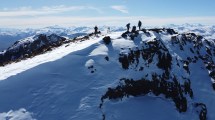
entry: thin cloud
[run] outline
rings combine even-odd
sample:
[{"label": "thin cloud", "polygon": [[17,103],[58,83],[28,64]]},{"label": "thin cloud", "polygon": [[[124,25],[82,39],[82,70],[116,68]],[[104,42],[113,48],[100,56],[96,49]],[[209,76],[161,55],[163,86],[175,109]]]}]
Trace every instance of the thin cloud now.
[{"label": "thin cloud", "polygon": [[102,10],[96,7],[89,6],[85,8],[88,8],[86,9],[94,10],[101,14],[104,13]]},{"label": "thin cloud", "polygon": [[183,17],[163,18],[159,18],[149,17],[139,16],[119,17],[113,17],[109,16],[105,17],[78,17],[72,16],[74,17],[70,17],[60,16],[62,17],[56,16],[43,16],[39,17],[21,18],[13,18],[15,19],[6,18],[0,19],[0,27],[15,27],[20,28],[33,27],[35,28],[49,26],[54,25],[67,26],[86,26],[103,25],[120,26],[124,26],[128,23],[130,23],[133,25],[137,25],[138,20],[141,20],[144,26],[159,26],[169,24],[178,24],[191,23],[212,24],[210,25],[215,24],[215,20],[214,22],[215,17]]},{"label": "thin cloud", "polygon": [[97,8],[90,6],[68,6],[60,5],[58,6],[50,6],[52,7],[47,6],[41,7],[43,8],[34,9],[31,7],[23,7],[11,9],[7,8],[4,8],[4,9],[0,11],[0,17],[16,17],[29,16],[33,16],[48,15],[57,14],[67,12],[73,11],[88,10],[93,10],[98,12],[99,13],[104,13],[98,8]]},{"label": "thin cloud", "polygon": [[119,5],[115,5],[110,7],[113,9],[119,11],[123,13],[129,14],[127,13],[129,13],[127,7],[125,6]]}]

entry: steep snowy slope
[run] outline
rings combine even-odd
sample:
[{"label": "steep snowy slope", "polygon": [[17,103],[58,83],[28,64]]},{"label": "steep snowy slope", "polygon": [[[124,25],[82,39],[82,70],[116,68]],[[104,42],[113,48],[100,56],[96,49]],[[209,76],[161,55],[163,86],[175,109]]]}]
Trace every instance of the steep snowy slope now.
[{"label": "steep snowy slope", "polygon": [[15,43],[6,50],[2,52],[0,52],[0,66],[3,66],[12,62],[17,62],[24,59],[36,56],[36,55],[41,54],[47,51],[51,51],[54,47],[62,46],[61,45],[70,41],[63,37],[61,37],[55,34],[47,35],[43,34],[39,34],[39,35],[32,36],[15,42]]},{"label": "steep snowy slope", "polygon": [[111,44],[106,44],[109,39],[106,37],[104,44],[103,40],[104,36],[95,37],[93,36],[87,40],[67,43],[53,50],[29,59],[23,60],[17,63],[13,63],[0,68],[0,98],[0,118],[5,119],[19,119],[58,120],[128,120],[134,119],[137,120],[147,119],[154,120],[165,120],[169,119],[184,120],[211,120],[215,119],[214,111],[215,103],[215,94],[213,88],[215,64],[214,63],[215,45],[213,41],[207,40],[200,36],[188,33],[184,34],[179,34],[171,29],[143,29],[142,31],[126,32],[115,32],[105,36],[111,37]]}]

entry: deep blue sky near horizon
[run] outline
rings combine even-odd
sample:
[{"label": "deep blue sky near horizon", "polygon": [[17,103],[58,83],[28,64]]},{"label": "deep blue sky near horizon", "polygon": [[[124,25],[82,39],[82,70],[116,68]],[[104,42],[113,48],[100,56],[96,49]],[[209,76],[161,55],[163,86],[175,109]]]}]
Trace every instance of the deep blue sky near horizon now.
[{"label": "deep blue sky near horizon", "polygon": [[[55,25],[53,24],[66,25],[68,24],[73,25],[77,25],[77,21],[83,22],[83,25],[94,23],[102,24],[124,24],[125,20],[129,21],[135,19],[144,19],[146,23],[151,24],[166,24],[168,23],[179,24],[184,22],[189,23],[193,23],[214,24],[215,19],[215,0],[3,0],[0,5],[0,27],[3,26],[9,27],[14,26],[44,26],[41,24]],[[26,24],[20,23],[26,20]],[[53,20],[48,23],[47,19]],[[16,21],[16,25],[12,20]],[[123,21],[120,23],[118,22]]]}]

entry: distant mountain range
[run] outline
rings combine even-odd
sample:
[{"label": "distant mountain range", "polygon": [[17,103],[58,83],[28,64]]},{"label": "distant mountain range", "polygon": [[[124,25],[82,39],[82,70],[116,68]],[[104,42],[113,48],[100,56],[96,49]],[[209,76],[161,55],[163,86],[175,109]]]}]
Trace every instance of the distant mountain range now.
[{"label": "distant mountain range", "polygon": [[[45,34],[47,35],[54,34],[65,37],[73,39],[72,38],[83,35],[85,35],[94,31],[93,27],[67,27],[53,26],[49,26],[49,27],[34,29],[22,29],[4,28],[0,28],[0,51],[2,51],[6,49],[16,41],[19,40],[32,36],[40,34]],[[125,29],[121,27],[117,27],[111,26],[113,27],[110,27],[112,31],[121,31]],[[107,30],[108,26],[101,26],[99,29],[100,31],[107,32]]]}]

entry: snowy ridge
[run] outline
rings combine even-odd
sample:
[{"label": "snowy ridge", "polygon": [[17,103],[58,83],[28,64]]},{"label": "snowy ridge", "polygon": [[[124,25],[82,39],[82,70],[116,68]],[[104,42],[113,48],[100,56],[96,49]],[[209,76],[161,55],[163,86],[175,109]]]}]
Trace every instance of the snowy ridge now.
[{"label": "snowy ridge", "polygon": [[214,41],[192,33],[179,33],[172,29],[156,29],[144,29],[140,31],[128,32],[113,32],[105,36],[110,36],[111,40],[109,44],[103,40],[104,36],[94,37],[90,37],[89,40],[72,42],[63,45],[45,53],[25,60],[20,62],[10,64],[0,68],[1,75],[0,90],[1,100],[0,114],[12,110],[18,110],[22,108],[31,113],[34,119],[43,120],[56,120],[60,119],[65,120],[119,120],[142,119],[165,120],[169,119],[188,120],[211,120],[215,119],[214,111],[215,101],[214,85],[215,71],[214,63],[215,47]]},{"label": "snowy ridge", "polygon": [[[5,79],[11,76],[12,75],[16,75],[16,74],[24,71],[39,65],[47,62],[54,61],[63,57],[67,55],[72,52],[80,50],[90,46],[91,45],[98,42],[101,39],[97,39],[95,40],[91,39],[89,40],[84,42],[84,43],[79,41],[79,42],[65,44],[57,48],[52,51],[48,52],[47,53],[36,56],[31,59],[23,60],[20,62],[14,63],[7,65],[4,67],[0,67],[1,74],[3,74],[0,77],[1,80]],[[23,40],[25,41],[21,41],[21,43],[15,45],[8,49],[10,49],[14,50],[17,47],[21,45],[21,46],[23,45],[22,43],[31,42],[35,40],[33,39],[32,41],[32,37],[28,38]],[[24,65],[26,66],[24,67],[20,67]],[[39,36],[34,36],[34,38],[37,37]],[[54,40],[55,42],[55,39],[51,39]],[[7,69],[4,68],[6,67]],[[23,69],[18,69],[21,68]],[[52,38],[51,36],[50,38]]]},{"label": "snowy ridge", "polygon": [[[211,100],[205,99],[204,93],[207,88],[207,92],[214,94],[214,81],[213,72],[213,68],[210,67],[214,65],[214,42],[206,40],[201,36],[196,35],[192,33],[181,34],[177,34],[174,30],[168,29],[150,29],[148,30],[143,30],[142,29],[143,33],[139,32],[129,33],[127,32],[121,35],[127,39],[133,39],[137,43],[142,43],[136,45],[136,48],[123,49],[120,53],[119,61],[124,69],[130,71],[132,70],[139,71],[144,71],[140,73],[143,75],[138,75],[138,72],[134,76],[130,75],[121,79],[116,87],[108,88],[108,91],[102,97],[102,102],[100,105],[101,109],[104,104],[104,100],[109,99],[111,100],[116,99],[121,99],[126,98],[130,96],[135,96],[133,97],[144,95],[153,94],[156,96],[164,95],[168,99],[172,99],[175,105],[179,112],[188,112],[189,114],[193,114],[191,111],[197,111],[199,114],[199,119],[204,120],[208,118],[211,119],[211,113],[207,117],[208,109],[214,110],[206,104]],[[195,88],[203,88],[199,86],[199,79],[207,80],[208,85],[203,87],[204,91]],[[106,116],[104,111],[103,118],[111,119],[111,116]],[[204,73],[200,73],[196,74],[199,69],[203,69]],[[190,115],[179,118],[182,119],[189,119]],[[194,103],[192,99],[196,99]],[[199,104],[198,99],[201,99]],[[141,76],[138,79],[137,76]],[[196,78],[197,75],[200,78]],[[192,110],[190,111],[190,107]]]},{"label": "snowy ridge", "polygon": [[[32,36],[42,34],[50,35],[52,34],[56,34],[56,35],[72,39],[78,36],[85,35],[86,35],[93,32],[93,27],[85,27],[87,26],[79,27],[74,27],[76,26],[69,27],[65,27],[54,25],[56,26],[50,26],[42,28],[34,29],[28,29],[30,28],[22,29],[4,28],[0,28],[0,51],[7,49],[10,46],[15,42],[21,39],[23,39]],[[123,31],[124,29],[125,28],[119,27],[110,26],[112,32],[113,31]],[[107,32],[107,30],[108,26],[101,26],[100,25],[99,30],[103,32]]]},{"label": "snowy ridge", "polygon": [[41,35],[37,35],[30,37],[29,37],[25,39],[17,41],[10,47],[6,50],[0,54],[0,66],[3,66],[10,63],[15,62],[31,57],[36,56],[36,55],[44,53],[44,52],[52,50],[52,48],[60,46],[66,42],[70,42],[65,40],[67,39],[59,36],[55,34],[48,35],[50,36],[43,34],[39,34]]},{"label": "snowy ridge", "polygon": [[[73,26],[69,27],[65,27],[54,25],[56,26],[50,26],[42,28],[34,29],[26,28],[28,29],[20,29],[4,28],[0,28],[0,51],[4,50],[6,49],[16,41],[28,37],[35,35],[41,34],[45,34],[49,35],[52,34],[56,34],[60,36],[72,38],[77,37],[75,36],[85,35],[89,33],[93,32],[93,27],[89,27],[85,26],[81,27],[77,27]],[[204,25],[198,24],[191,24],[175,25],[171,24],[173,25],[167,25],[162,27],[168,28],[172,28],[176,30],[181,33],[184,32],[193,32],[197,34],[201,35],[208,39],[213,39],[214,41],[215,35],[215,26]],[[99,30],[103,32],[107,32],[107,28],[110,27],[112,32],[123,31],[125,30],[124,27],[106,26],[99,26]],[[146,28],[153,28],[150,26]]]}]

